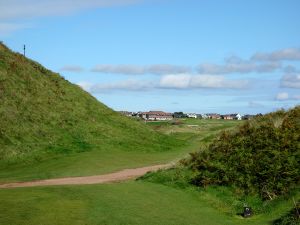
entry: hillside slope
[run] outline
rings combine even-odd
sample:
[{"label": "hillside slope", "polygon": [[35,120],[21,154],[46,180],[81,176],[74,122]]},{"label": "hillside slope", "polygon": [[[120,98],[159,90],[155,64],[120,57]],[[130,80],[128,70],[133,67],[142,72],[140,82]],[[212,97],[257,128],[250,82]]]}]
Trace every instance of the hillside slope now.
[{"label": "hillside slope", "polygon": [[12,164],[22,162],[27,162],[41,161],[54,155],[91,151],[94,150],[98,151],[101,158],[101,151],[108,151],[112,150],[145,152],[169,150],[180,144],[172,138],[155,132],[141,123],[122,116],[107,107],[76,85],[72,84],[59,75],[48,70],[39,64],[26,58],[20,54],[13,52],[1,43],[0,48],[0,150],[0,164]]}]

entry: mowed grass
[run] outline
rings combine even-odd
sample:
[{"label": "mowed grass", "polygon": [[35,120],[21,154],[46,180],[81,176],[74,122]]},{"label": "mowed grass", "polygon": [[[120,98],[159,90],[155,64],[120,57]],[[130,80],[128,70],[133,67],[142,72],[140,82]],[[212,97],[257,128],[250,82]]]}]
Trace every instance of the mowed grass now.
[{"label": "mowed grass", "polygon": [[175,149],[165,152],[141,152],[135,151],[127,152],[115,150],[105,151],[96,151],[86,152],[79,154],[73,154],[62,157],[54,158],[48,161],[38,162],[33,165],[23,165],[19,166],[17,165],[1,168],[0,173],[0,183],[4,183],[18,181],[23,181],[43,179],[58,177],[83,176],[108,173],[128,168],[134,168],[152,165],[168,163],[177,161],[187,153],[186,149]]},{"label": "mowed grass", "polygon": [[[145,124],[157,132],[162,133],[168,137],[169,141],[172,141],[172,148],[161,151],[157,151],[155,144],[152,151],[143,149],[143,145],[139,147],[135,146],[128,146],[126,152],[116,144],[112,146],[103,146],[99,149],[96,148],[89,151],[55,155],[48,159],[39,160],[39,155],[34,162],[14,164],[10,165],[0,165],[0,183],[45,179],[58,177],[85,176],[99,174],[103,174],[112,172],[127,168],[133,168],[166,163],[175,162],[186,156],[190,152],[198,150],[201,145],[210,141],[216,134],[222,130],[237,126],[241,121],[205,120],[193,119],[184,119],[180,125],[171,125],[171,122],[155,122]],[[197,124],[197,127],[189,126],[191,124]]]},{"label": "mowed grass", "polygon": [[156,130],[166,134],[178,133],[184,133],[184,132],[201,134],[210,135],[214,134],[214,131],[219,131],[223,129],[226,129],[234,127],[243,122],[244,121],[232,120],[225,120],[219,119],[221,120],[213,119],[200,119],[188,118],[184,118],[182,119],[177,119],[172,121],[168,121],[146,122],[147,126],[151,127]]},{"label": "mowed grass", "polygon": [[[0,224],[19,225],[48,225],[52,224],[63,225],[67,224],[82,225],[181,225],[215,225],[234,224],[245,225],[250,224],[261,225],[270,224],[274,220],[289,211],[292,205],[292,200],[280,201],[267,212],[257,214],[246,220],[237,214],[231,203],[235,201],[225,190],[211,189],[205,190],[188,187],[175,186],[143,180],[97,185],[63,186],[5,189],[0,189]],[[58,176],[109,172],[117,168],[141,166],[151,163],[157,163],[168,162],[173,159],[179,159],[188,152],[196,150],[200,144],[204,144],[209,140],[206,138],[225,128],[230,129],[241,122],[235,121],[191,120],[186,120],[180,125],[172,126],[168,123],[162,123],[160,128],[153,128],[162,132],[167,132],[170,128],[177,131],[171,134],[187,142],[187,146],[168,152],[153,153],[121,152],[113,152],[109,151],[105,154],[101,153],[101,158],[91,152],[80,153],[80,159],[77,154],[68,156],[64,159],[57,159],[57,164],[45,164],[36,170],[28,167],[30,171],[20,172],[20,178],[16,172],[12,172],[15,178],[26,179],[32,179],[28,176],[24,178],[24,174],[33,174],[39,171],[41,177],[45,176],[44,171],[58,171],[57,174],[49,174],[49,177]],[[197,127],[188,127],[189,123],[198,123],[204,125]],[[63,167],[67,162],[60,163],[59,160],[69,161],[69,166]],[[154,124],[146,124],[152,127]],[[10,173],[6,172],[6,177]]]},{"label": "mowed grass", "polygon": [[194,189],[177,189],[159,184],[155,184],[141,181],[130,181],[132,182],[98,185],[70,186],[5,189],[0,190],[0,224],[15,225],[54,225],[64,225],[68,224],[79,225],[142,225],[146,224],[157,225],[188,225],[245,224],[267,224],[279,215],[285,205],[280,205],[276,208],[282,209],[271,214],[260,216],[255,216],[249,219],[244,219],[239,216],[230,216],[211,206],[209,194],[204,196]]},{"label": "mowed grass", "polygon": [[172,135],[178,139],[183,140],[189,145],[184,148],[188,150],[186,151],[192,152],[198,150],[202,146],[207,144],[211,142],[216,135],[221,131],[227,129],[231,129],[243,123],[245,121],[229,120],[202,119],[186,118],[182,119],[178,119],[174,121],[169,121],[149,122],[145,124],[150,127],[157,131],[168,135]]}]

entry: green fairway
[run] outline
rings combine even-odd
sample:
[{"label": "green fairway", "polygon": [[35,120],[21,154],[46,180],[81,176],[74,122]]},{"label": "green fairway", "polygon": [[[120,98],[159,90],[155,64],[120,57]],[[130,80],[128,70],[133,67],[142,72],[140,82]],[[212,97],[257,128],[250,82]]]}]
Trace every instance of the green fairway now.
[{"label": "green fairway", "polygon": [[0,183],[17,181],[21,181],[52,178],[57,177],[83,176],[108,173],[127,168],[133,168],[151,165],[167,163],[178,160],[188,153],[186,149],[173,149],[172,151],[160,152],[152,152],[152,153],[132,151],[127,152],[114,150],[108,151],[94,151],[77,154],[73,154],[41,162],[37,162],[28,166],[24,165],[19,166],[17,165],[1,168],[0,173]]},{"label": "green fairway", "polygon": [[[242,121],[207,120],[191,119],[181,120],[183,124],[175,125],[171,125],[171,122],[159,122],[147,123],[148,126],[160,133],[167,136],[173,147],[169,149],[161,150],[157,150],[155,144],[152,151],[146,150],[143,147],[127,146],[128,150],[120,149],[119,143],[113,143],[106,147],[101,146],[101,148],[78,153],[61,154],[55,155],[48,159],[39,160],[38,156],[34,162],[26,163],[27,162],[9,165],[0,165],[0,183],[52,178],[57,177],[82,176],[101,174],[112,172],[127,168],[133,168],[157,164],[167,163],[178,160],[186,156],[189,152],[197,150],[201,144],[204,144],[211,140],[216,134],[222,130],[237,126]],[[199,126],[188,126],[191,124],[196,124]],[[151,144],[146,143],[150,146]]]},{"label": "green fairway", "polygon": [[133,181],[124,183],[97,185],[73,186],[47,187],[23,188],[0,190],[0,224],[15,225],[49,225],[64,225],[68,224],[81,225],[116,225],[120,224],[137,225],[152,224],[171,225],[194,225],[254,224],[267,224],[285,210],[286,205],[279,205],[275,211],[271,214],[255,216],[249,219],[243,219],[242,217],[229,215],[211,206],[211,200],[215,197],[208,194],[204,195],[193,189],[178,189],[162,185],[140,181]]},{"label": "green fairway", "polygon": [[163,134],[172,135],[178,139],[183,141],[188,145],[184,148],[189,152],[193,152],[199,150],[201,146],[205,145],[212,141],[213,138],[221,131],[226,129],[230,129],[236,127],[245,121],[231,120],[224,120],[206,119],[202,119],[184,118],[182,119],[178,119],[174,121],[169,121],[149,122],[145,124],[155,130]]},{"label": "green fairway", "polygon": [[155,130],[165,134],[173,134],[180,138],[184,138],[186,136],[192,137],[197,140],[205,143],[212,139],[220,130],[229,129],[235,127],[245,121],[229,120],[222,120],[206,119],[208,120],[202,119],[192,119],[186,118],[184,119],[178,119],[174,121],[152,122],[146,122],[147,126],[151,127]]}]

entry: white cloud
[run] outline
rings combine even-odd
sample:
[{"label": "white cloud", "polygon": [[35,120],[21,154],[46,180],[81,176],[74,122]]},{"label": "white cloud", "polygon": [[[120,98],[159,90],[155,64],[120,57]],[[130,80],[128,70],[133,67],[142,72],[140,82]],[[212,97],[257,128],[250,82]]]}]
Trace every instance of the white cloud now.
[{"label": "white cloud", "polygon": [[281,68],[281,63],[277,62],[267,62],[269,63],[264,63],[256,65],[256,68],[253,70],[259,73],[273,72],[278,69]]},{"label": "white cloud", "polygon": [[252,56],[251,59],[255,61],[281,61],[288,60],[286,61],[300,60],[300,48],[287,48],[283,49],[269,53],[257,53]]},{"label": "white cloud", "polygon": [[[224,60],[226,62],[222,65],[210,63],[204,63],[199,65],[198,68],[199,73],[204,74],[219,74],[242,73],[253,73],[251,72],[260,73],[273,72],[277,70],[282,68],[281,62],[286,61],[295,61],[300,60],[300,48],[287,48],[268,53],[264,53],[262,52],[256,53],[248,60],[241,59],[240,57],[234,56],[229,57]],[[284,71],[289,72],[294,72],[298,70],[291,65],[283,68]]]},{"label": "white cloud", "polygon": [[278,93],[276,97],[276,100],[282,101],[290,99],[289,98],[289,94],[285,92],[280,92],[282,93]]},{"label": "white cloud", "polygon": [[298,88],[296,89],[300,88],[300,74],[286,74],[282,77],[281,82],[281,87],[290,88]]},{"label": "white cloud", "polygon": [[11,33],[21,29],[29,28],[32,26],[28,24],[19,23],[3,22],[0,21],[0,35],[3,36],[9,35]]},{"label": "white cloud", "polygon": [[146,0],[0,0],[0,35],[5,36],[17,30],[28,28],[28,26],[24,25],[24,21],[29,19],[42,17],[49,16],[62,16],[78,12],[84,10],[105,7],[111,7],[127,5],[133,4],[141,2]]},{"label": "white cloud", "polygon": [[158,74],[179,74],[191,72],[191,68],[184,66],[173,65],[163,64],[155,64],[157,65],[153,65],[146,67],[146,69],[147,73]]},{"label": "white cloud", "polygon": [[191,69],[187,67],[183,66],[164,64],[156,64],[147,66],[129,65],[117,65],[101,64],[103,65],[98,65],[94,67],[91,71],[94,72],[105,73],[120,74],[131,75],[152,74],[159,74],[157,75],[166,74],[178,74],[188,72],[190,72]]},{"label": "white cloud", "polygon": [[11,0],[7,1],[0,1],[0,6],[1,10],[0,19],[3,20],[25,19],[44,16],[63,15],[75,12],[86,9],[101,7],[106,7],[126,5],[141,2],[141,0]]},{"label": "white cloud", "polygon": [[241,73],[249,73],[254,72],[259,73],[272,72],[280,68],[281,64],[278,62],[258,63],[253,62],[251,61],[241,60],[237,61],[227,60],[226,61],[224,65],[211,64],[211,63],[200,64],[198,68],[198,72],[202,74],[220,74]]},{"label": "white cloud", "polygon": [[185,74],[181,74],[179,75],[166,75],[161,78],[160,83],[160,87],[162,88],[183,89],[188,89],[209,88],[220,88],[239,89],[244,88],[247,86],[248,82],[247,80],[230,80],[226,79],[222,76],[210,75],[195,75]]},{"label": "white cloud", "polygon": [[275,99],[280,101],[295,100],[300,100],[300,95],[294,95],[290,96],[289,94],[285,92],[280,92],[282,93],[278,93]]},{"label": "white cloud", "polygon": [[159,86],[162,88],[183,89],[185,89],[189,87],[190,86],[191,76],[191,75],[186,74],[182,74],[180,75],[167,75],[163,76],[160,80]]},{"label": "white cloud", "polygon": [[298,72],[297,68],[291,65],[286,65],[288,66],[285,66],[283,70],[284,72],[289,74],[293,73],[297,73]]},{"label": "white cloud", "polygon": [[140,66],[132,65],[97,65],[90,71],[95,72],[104,73],[121,74],[126,74],[133,75],[144,74],[144,67]]},{"label": "white cloud", "polygon": [[64,66],[60,69],[61,71],[74,72],[82,72],[84,69],[82,67],[75,65],[67,65],[65,66]]},{"label": "white cloud", "polygon": [[120,90],[139,91],[146,91],[155,87],[155,85],[153,81],[137,80],[123,80],[125,81],[121,81],[109,83],[105,83],[95,84],[90,87],[89,91],[92,93],[97,93],[110,90]]},{"label": "white cloud", "polygon": [[249,103],[248,101],[248,106],[251,108],[260,108],[264,107],[264,105],[260,103],[254,101],[250,101]]},{"label": "white cloud", "polygon": [[248,82],[247,80],[232,80],[226,79],[222,76],[208,75],[199,75],[197,76],[192,76],[191,79],[191,87],[200,88],[220,88],[239,89],[244,88],[247,86]]},{"label": "white cloud", "polygon": [[85,82],[76,83],[84,89],[92,93],[96,93],[111,90],[141,91],[155,90],[160,89],[176,89],[180,90],[199,89],[205,88],[212,89],[239,89],[247,87],[249,81],[243,80],[230,80],[226,79],[222,76],[202,75],[179,74],[181,75],[165,75],[161,77],[159,81],[155,80],[136,80],[132,79],[128,80],[123,80],[115,82],[103,83],[93,84]]}]

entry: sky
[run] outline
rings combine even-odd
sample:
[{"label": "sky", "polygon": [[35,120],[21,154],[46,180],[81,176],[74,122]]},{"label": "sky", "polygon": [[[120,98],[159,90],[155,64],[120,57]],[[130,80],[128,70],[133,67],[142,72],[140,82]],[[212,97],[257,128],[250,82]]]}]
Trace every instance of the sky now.
[{"label": "sky", "polygon": [[14,51],[22,53],[24,43],[26,47],[26,56],[37,61],[53,71],[59,73],[69,81],[80,86],[109,107],[115,110],[137,111],[160,110],[170,112],[177,111],[203,113],[233,113],[248,114],[265,113],[283,108],[287,109],[300,104],[300,0],[130,0],[0,0],[0,40]]}]

